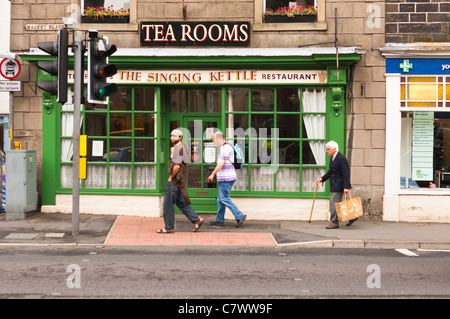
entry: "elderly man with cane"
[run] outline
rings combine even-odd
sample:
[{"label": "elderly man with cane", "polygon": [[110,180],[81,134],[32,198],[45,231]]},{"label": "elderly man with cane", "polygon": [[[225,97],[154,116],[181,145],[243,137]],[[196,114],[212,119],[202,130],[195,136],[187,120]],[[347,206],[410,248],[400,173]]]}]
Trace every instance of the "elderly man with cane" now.
[{"label": "elderly man with cane", "polygon": [[[326,144],[326,150],[328,155],[331,156],[331,160],[328,172],[323,176],[317,179],[316,183],[324,182],[329,179],[330,183],[330,188],[332,195],[330,202],[330,224],[325,229],[336,229],[340,227],[335,205],[343,200],[343,194],[348,194],[351,188],[350,179],[350,168],[347,160],[343,154],[339,152],[338,144],[334,141],[331,141]],[[352,225],[358,218],[348,221],[347,226]]]}]

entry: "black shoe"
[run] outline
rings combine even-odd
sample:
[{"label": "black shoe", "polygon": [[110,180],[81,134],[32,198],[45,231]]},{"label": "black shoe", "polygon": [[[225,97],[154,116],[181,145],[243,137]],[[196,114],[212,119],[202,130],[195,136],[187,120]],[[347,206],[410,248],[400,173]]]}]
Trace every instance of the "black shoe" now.
[{"label": "black shoe", "polygon": [[359,218],[355,218],[355,219],[348,221],[348,224],[347,222],[346,226],[350,226]]},{"label": "black shoe", "polygon": [[210,225],[215,226],[222,226],[225,224],[222,222],[218,222],[214,220],[213,221],[209,221]]},{"label": "black shoe", "polygon": [[247,216],[245,214],[241,219],[237,220],[237,223],[236,227],[240,227],[244,222],[245,221]]}]

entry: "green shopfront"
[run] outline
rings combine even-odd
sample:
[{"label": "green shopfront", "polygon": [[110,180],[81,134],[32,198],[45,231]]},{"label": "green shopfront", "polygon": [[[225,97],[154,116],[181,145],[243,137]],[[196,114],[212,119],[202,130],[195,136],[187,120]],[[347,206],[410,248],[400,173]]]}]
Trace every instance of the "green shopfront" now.
[{"label": "green shopfront", "polygon": [[[253,219],[308,219],[315,188],[315,180],[324,173],[329,161],[325,151],[326,140],[336,140],[344,152],[346,147],[347,89],[351,66],[360,59],[362,52],[357,48],[339,48],[339,62],[337,68],[335,48],[281,49],[155,49],[139,48],[135,49],[121,49],[109,60],[118,66],[119,72],[109,80],[118,84],[118,90],[110,99],[108,105],[85,104],[82,108],[80,132],[88,138],[87,178],[81,182],[80,212],[87,213],[133,215],[161,217],[165,183],[168,177],[167,166],[171,150],[169,132],[175,128],[183,128],[186,142],[191,152],[188,173],[188,190],[194,209],[200,213],[216,213],[217,182],[208,182],[207,178],[215,166],[216,152],[211,139],[212,132],[222,130],[229,140],[242,146],[245,151],[245,165],[237,171],[238,179],[233,187],[232,196],[241,210]],[[57,104],[54,98],[43,91],[42,172],[42,210],[49,212],[71,212],[72,160],[73,105],[71,99],[64,105]],[[327,219],[330,190],[326,185],[317,190],[314,219]],[[29,54],[21,57],[32,62],[40,60],[42,56]],[[48,75],[38,71],[37,80],[48,79]],[[69,82],[74,75],[69,72]]]}]

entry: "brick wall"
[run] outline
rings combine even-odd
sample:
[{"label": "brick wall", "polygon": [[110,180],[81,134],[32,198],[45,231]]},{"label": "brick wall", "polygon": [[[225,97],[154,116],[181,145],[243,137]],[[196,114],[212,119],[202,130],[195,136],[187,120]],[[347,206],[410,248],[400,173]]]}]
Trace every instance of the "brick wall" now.
[{"label": "brick wall", "polygon": [[386,0],[386,43],[434,42],[450,42],[450,2],[447,0]]}]

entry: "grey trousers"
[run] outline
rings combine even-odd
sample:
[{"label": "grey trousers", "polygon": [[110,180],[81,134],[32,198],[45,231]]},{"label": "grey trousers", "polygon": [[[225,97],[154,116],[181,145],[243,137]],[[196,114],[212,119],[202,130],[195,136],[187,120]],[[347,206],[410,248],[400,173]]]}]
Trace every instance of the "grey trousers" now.
[{"label": "grey trousers", "polygon": [[343,192],[335,192],[334,194],[333,192],[330,201],[330,225],[337,226],[339,226],[339,223],[338,216],[337,216],[335,204],[336,204],[342,201],[343,196]]}]

